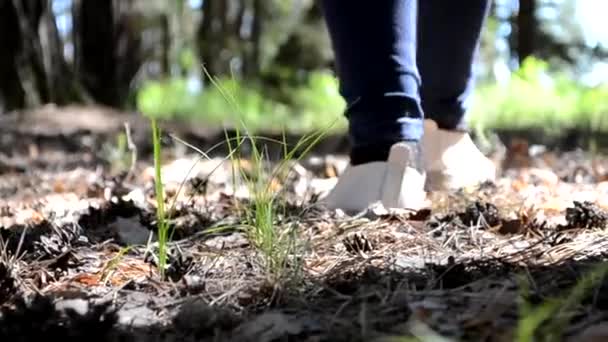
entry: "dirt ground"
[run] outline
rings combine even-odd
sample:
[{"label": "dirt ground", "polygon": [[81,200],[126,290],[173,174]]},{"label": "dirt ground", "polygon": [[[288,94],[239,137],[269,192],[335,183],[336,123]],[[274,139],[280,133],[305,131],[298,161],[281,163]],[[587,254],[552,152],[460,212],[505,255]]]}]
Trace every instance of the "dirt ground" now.
[{"label": "dirt ground", "polygon": [[[569,292],[608,253],[608,156],[575,148],[560,151],[517,138],[487,150],[501,167],[498,182],[453,192],[431,194],[429,208],[418,212],[385,212],[375,207],[355,217],[317,207],[316,200],[330,189],[347,163],[344,138],[329,138],[308,156],[291,164],[293,173],[283,182],[272,183],[283,199],[273,223],[277,230],[297,235],[279,279],[242,227],[245,220],[242,208],[249,206],[253,196],[245,186],[233,186],[231,165],[223,159],[227,150],[221,146],[207,159],[180,143],[166,137],[163,174],[166,196],[177,199],[170,225],[176,229],[169,244],[167,276],[161,279],[157,261],[156,206],[149,131],[144,121],[104,110],[47,108],[17,116],[4,115],[0,120],[0,341],[32,341],[57,337],[64,341],[273,341],[406,341],[408,336],[424,341],[521,341],[532,321],[537,340],[608,341],[608,294],[604,278],[593,279],[580,297],[568,297]],[[165,129],[204,151],[221,140],[223,133],[185,125]],[[136,163],[131,165],[132,152],[117,149],[117,135],[124,130],[124,120],[129,121],[133,143],[137,146]],[[243,168],[253,167],[244,160]]]}]

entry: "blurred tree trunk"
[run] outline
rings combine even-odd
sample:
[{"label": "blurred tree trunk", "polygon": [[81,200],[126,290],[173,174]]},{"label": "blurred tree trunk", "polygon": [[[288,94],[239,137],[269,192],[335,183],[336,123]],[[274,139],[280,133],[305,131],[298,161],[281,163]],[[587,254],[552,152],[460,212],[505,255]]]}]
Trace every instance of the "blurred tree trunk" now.
[{"label": "blurred tree trunk", "polygon": [[[333,51],[321,9],[318,2],[313,2],[309,8],[303,8],[299,23],[293,32],[279,48],[274,59],[274,64],[287,67],[296,70],[312,71],[317,69],[332,68],[333,58]],[[307,53],[302,53],[302,51],[307,51]]]},{"label": "blurred tree trunk", "polygon": [[170,37],[168,49],[170,64],[172,67],[169,71],[169,75],[180,76],[185,76],[185,71],[182,67],[181,59],[180,59],[182,51],[184,47],[185,35],[183,31],[184,23],[182,22],[184,15],[184,7],[185,5],[184,0],[175,0],[170,2],[168,14],[169,18],[169,26]]},{"label": "blurred tree trunk", "polygon": [[537,0],[519,0],[519,12],[517,18],[517,53],[520,64],[529,56],[533,55],[535,53],[537,32],[539,23],[536,16]]},{"label": "blurred tree trunk", "polygon": [[286,74],[278,69],[285,70],[290,68],[297,69],[304,64],[308,67],[327,64],[327,55],[332,53],[328,35],[325,31],[324,21],[313,0],[204,0],[202,11],[202,19],[197,35],[199,54],[204,65],[213,76],[238,76],[247,79],[265,82],[268,78],[260,79],[261,73],[273,79],[273,71]]},{"label": "blurred tree trunk", "polygon": [[99,102],[110,105],[115,105],[118,98],[116,91],[116,75],[114,53],[114,21],[112,0],[73,0],[74,64],[74,68],[80,82],[92,95]]},{"label": "blurred tree trunk", "polygon": [[252,13],[253,13],[252,18],[251,33],[249,41],[250,44],[247,56],[244,60],[243,74],[247,77],[254,77],[260,72],[261,58],[261,50],[262,21],[264,17],[264,7],[263,0],[253,0]]},{"label": "blurred tree trunk", "polygon": [[200,54],[203,65],[211,75],[215,75],[224,74],[225,68],[221,68],[221,64],[224,42],[226,40],[223,36],[225,21],[226,3],[233,0],[207,0],[203,2],[203,16],[202,23],[199,30],[198,37]]},{"label": "blurred tree trunk", "polygon": [[144,63],[145,59],[142,38],[142,29],[140,24],[143,20],[143,15],[133,10],[134,4],[134,0],[122,0],[118,1],[114,1],[115,11],[115,42],[114,49],[117,89],[118,96],[116,104],[125,105],[131,93],[138,74]]},{"label": "blurred tree trunk", "polygon": [[20,42],[17,52],[17,63],[13,66],[19,75],[20,85],[25,93],[25,106],[37,106],[49,100],[48,91],[48,84],[45,79],[44,68],[41,48],[37,33],[43,9],[43,4],[44,0],[11,0],[17,18],[18,26],[14,31]]},{"label": "blurred tree trunk", "polygon": [[171,53],[170,55],[171,47],[171,38],[170,19],[168,15],[162,15],[159,20],[160,24],[160,28],[162,33],[161,43],[162,47],[162,52],[160,66],[161,64],[161,75],[169,75],[171,70]]},{"label": "blurred tree trunk", "polygon": [[1,0],[1,12],[3,31],[13,33],[2,35],[2,41],[8,45],[3,45],[1,73],[6,76],[2,83],[2,92],[7,109],[38,106],[45,103],[64,104],[79,97],[79,93],[75,85],[73,76],[64,58],[63,47],[57,28],[51,0]]},{"label": "blurred tree trunk", "polygon": [[136,26],[138,18],[129,11],[130,0],[121,0],[117,5],[117,1],[107,0],[73,0],[72,14],[73,19],[74,63],[75,72],[79,81],[97,102],[111,106],[118,106],[123,105],[129,93],[129,85],[142,63],[140,51],[140,38]]},{"label": "blurred tree trunk", "polygon": [[208,0],[204,1],[202,22],[198,31],[198,38],[199,54],[204,65],[213,76],[248,76],[255,75],[259,70],[259,58],[260,54],[259,47],[261,35],[261,24],[265,1],[259,0]]},{"label": "blurred tree trunk", "polygon": [[0,113],[6,111],[23,107],[25,103],[25,95],[16,67],[19,58],[18,53],[21,46],[21,41],[18,34],[2,34],[2,32],[19,32],[18,27],[19,24],[16,11],[10,0],[0,0],[0,45],[2,48],[0,51]]},{"label": "blurred tree trunk", "polygon": [[45,0],[44,9],[40,18],[40,23],[38,31],[42,57],[49,101],[59,104],[64,104],[72,100],[79,99],[81,95],[75,82],[74,76],[65,59],[63,50],[64,46],[56,25],[56,19],[52,9],[52,0]]}]

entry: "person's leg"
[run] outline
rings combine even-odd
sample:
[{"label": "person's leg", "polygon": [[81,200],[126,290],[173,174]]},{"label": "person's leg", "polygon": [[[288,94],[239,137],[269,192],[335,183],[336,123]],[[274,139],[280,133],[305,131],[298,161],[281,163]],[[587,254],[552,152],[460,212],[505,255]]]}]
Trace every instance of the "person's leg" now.
[{"label": "person's leg", "polygon": [[447,1],[443,0],[422,0],[419,5],[418,48],[417,63],[422,78],[421,93],[422,104],[426,117],[435,121],[439,128],[451,130],[466,130],[465,116],[469,107],[474,84],[473,64],[479,48],[481,32],[490,8],[490,0]]},{"label": "person's leg", "polygon": [[454,189],[478,184],[484,181],[494,181],[496,169],[493,163],[480,152],[471,139],[467,131],[465,116],[469,108],[475,80],[473,67],[480,43],[481,32],[490,7],[490,0],[447,1],[443,0],[422,0],[419,7],[418,46],[417,62],[422,80],[421,91],[422,107],[426,116],[425,129],[422,145],[424,168],[427,174],[427,189],[432,190]]},{"label": "person's leg", "polygon": [[346,116],[349,123],[349,135],[351,144],[350,165],[339,178],[338,182],[325,201],[330,208],[339,208],[346,211],[359,211],[374,203],[381,202],[387,208],[416,208],[421,205],[425,197],[424,188],[425,178],[420,157],[420,143],[423,133],[423,115],[419,95],[420,79],[416,62],[416,48],[418,0],[383,0],[372,4],[367,0],[320,0],[335,53],[337,72],[340,83],[340,91],[347,103]]},{"label": "person's leg", "polygon": [[355,165],[375,161],[387,161],[390,147],[395,143],[401,141],[417,141],[421,139],[423,128],[419,93],[420,79],[416,62],[416,36],[418,0],[385,0],[372,4],[367,0],[321,0],[321,4],[334,50],[338,78],[340,82],[340,91],[347,104],[346,116],[349,123],[349,135],[351,143],[351,163]]}]

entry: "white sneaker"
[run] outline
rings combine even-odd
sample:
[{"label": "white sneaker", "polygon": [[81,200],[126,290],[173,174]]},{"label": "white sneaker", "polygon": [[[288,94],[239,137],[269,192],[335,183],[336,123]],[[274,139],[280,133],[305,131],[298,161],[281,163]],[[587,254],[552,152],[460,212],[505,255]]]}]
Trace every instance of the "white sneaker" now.
[{"label": "white sneaker", "polygon": [[330,209],[340,209],[347,213],[360,212],[379,202],[386,209],[408,209],[417,210],[423,206],[426,198],[424,187],[425,183],[425,174],[421,169],[421,165],[416,165],[419,152],[416,148],[418,144],[408,143],[397,143],[391,147],[388,160],[384,162],[373,162],[352,166],[348,166],[340,177],[337,184],[322,202]]},{"label": "white sneaker", "polygon": [[439,129],[435,121],[426,119],[424,123],[424,133],[421,143],[424,169],[427,175],[425,188],[427,191],[456,189],[476,185],[485,181],[495,181],[496,175],[496,167],[493,162],[482,153],[473,142],[468,133]]}]

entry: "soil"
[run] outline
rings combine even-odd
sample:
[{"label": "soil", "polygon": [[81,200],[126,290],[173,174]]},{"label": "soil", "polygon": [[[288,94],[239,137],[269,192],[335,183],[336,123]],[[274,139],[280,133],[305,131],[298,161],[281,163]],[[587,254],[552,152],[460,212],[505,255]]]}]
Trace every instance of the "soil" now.
[{"label": "soil", "polygon": [[[164,124],[163,176],[172,232],[164,278],[159,270],[156,206],[149,128],[142,118],[101,108],[49,107],[0,118],[0,341],[31,341],[56,337],[62,340],[125,341],[391,341],[390,336],[416,336],[423,340],[437,336],[456,341],[511,341],[522,336],[522,327],[538,308],[555,299],[570,298],[538,324],[537,334],[547,340],[599,341],[608,336],[608,297],[604,277],[594,277],[580,297],[568,297],[572,288],[605,259],[608,249],[608,156],[575,148],[567,150],[535,145],[522,137],[505,140],[487,151],[500,167],[498,181],[459,191],[431,193],[428,208],[417,212],[385,211],[375,207],[353,216],[319,207],[316,201],[331,188],[347,162],[344,137],[329,137],[301,161],[290,161],[291,175],[270,185],[282,198],[276,205],[273,225],[278,236],[297,236],[280,268],[264,254],[247,233],[247,208],[252,208],[253,196],[243,184],[234,186],[231,164],[225,160],[228,149],[220,146],[207,158],[170,137],[174,135],[204,151],[224,139],[223,132],[169,123]],[[115,143],[127,120],[131,138],[138,152],[120,151]],[[254,167],[244,155],[241,170],[253,175]],[[281,149],[268,145],[270,157]],[[278,164],[277,158],[271,158],[269,167]]]}]

